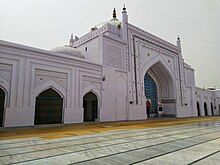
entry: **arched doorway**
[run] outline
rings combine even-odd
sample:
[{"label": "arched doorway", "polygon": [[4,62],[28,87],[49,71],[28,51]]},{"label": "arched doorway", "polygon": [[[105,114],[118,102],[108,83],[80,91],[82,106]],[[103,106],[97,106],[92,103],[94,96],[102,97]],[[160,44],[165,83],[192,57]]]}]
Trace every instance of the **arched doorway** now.
[{"label": "arched doorway", "polygon": [[47,90],[43,92],[36,98],[35,115],[35,119],[34,123],[37,124],[50,124],[61,123],[62,121],[62,114],[63,104],[63,100],[57,92],[50,88],[50,89]]},{"label": "arched doorway", "polygon": [[207,104],[208,103],[204,102],[204,110],[205,116],[208,116],[208,113]]},{"label": "arched doorway", "polygon": [[198,116],[201,116],[200,110],[200,106],[198,100],[197,103],[197,108]]},{"label": "arched doorway", "polygon": [[211,102],[211,110],[212,116],[214,116],[213,105]]},{"label": "arched doorway", "polygon": [[4,110],[5,97],[5,93],[0,87],[0,127],[4,126],[3,125]]},{"label": "arched doorway", "polygon": [[[146,97],[146,99],[150,101],[151,105],[150,106],[150,113],[152,113],[153,114],[149,116],[160,116],[175,117],[176,115],[176,95],[174,81],[172,73],[169,70],[165,64],[161,61],[159,61],[151,66],[146,72],[143,78],[144,82],[144,88],[143,92]],[[146,108],[147,110],[147,105]]]},{"label": "arched doorway", "polygon": [[98,100],[95,94],[91,92],[87,93],[83,98],[83,102],[84,114],[84,122],[93,121],[95,121],[98,117]]}]

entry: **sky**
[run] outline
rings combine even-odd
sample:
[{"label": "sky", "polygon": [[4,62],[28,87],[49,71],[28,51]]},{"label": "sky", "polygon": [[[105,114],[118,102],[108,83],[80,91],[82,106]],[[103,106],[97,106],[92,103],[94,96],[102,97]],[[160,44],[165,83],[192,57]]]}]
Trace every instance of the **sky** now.
[{"label": "sky", "polygon": [[0,0],[0,40],[4,40],[29,46],[49,50],[55,47],[68,44],[71,33],[79,37],[89,32],[91,28],[100,23],[111,19],[114,6],[117,11],[117,17],[120,21],[123,4],[125,4],[127,9],[129,22],[134,25],[163,39],[171,43],[176,44],[176,39],[179,34],[182,45],[182,52],[184,60],[195,69],[196,86],[201,87],[215,87],[220,89],[220,4],[220,0]]}]

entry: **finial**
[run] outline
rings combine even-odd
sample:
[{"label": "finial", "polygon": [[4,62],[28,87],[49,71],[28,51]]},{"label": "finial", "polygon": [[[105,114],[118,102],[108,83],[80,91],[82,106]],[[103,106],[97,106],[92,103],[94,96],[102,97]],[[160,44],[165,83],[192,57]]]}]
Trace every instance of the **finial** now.
[{"label": "finial", "polygon": [[114,7],[113,14],[113,18],[116,19],[116,11]]},{"label": "finial", "polygon": [[71,37],[69,41],[69,46],[73,47],[74,41],[73,37],[73,33],[71,33]]},{"label": "finial", "polygon": [[124,3],[123,7],[123,11],[126,11],[126,8]]},{"label": "finial", "polygon": [[180,41],[180,39],[179,34],[177,40]]}]

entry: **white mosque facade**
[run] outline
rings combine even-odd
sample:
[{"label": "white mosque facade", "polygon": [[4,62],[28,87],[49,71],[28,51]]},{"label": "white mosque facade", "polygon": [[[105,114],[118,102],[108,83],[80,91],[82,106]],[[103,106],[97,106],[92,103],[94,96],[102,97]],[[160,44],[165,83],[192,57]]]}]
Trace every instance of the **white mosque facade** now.
[{"label": "white mosque facade", "polygon": [[92,28],[90,32],[79,38],[71,36],[69,45],[55,48],[49,51],[30,47],[0,40],[0,127],[32,126],[42,124],[64,123],[62,124],[81,123],[92,121],[97,122],[120,121],[137,120],[144,120],[148,118],[157,116],[190,117],[214,115],[219,115],[220,109],[220,92],[215,90],[211,90],[196,88],[195,83],[194,71],[192,67],[184,62],[181,50],[181,43],[178,37],[176,46],[135,26],[128,22],[128,16],[125,8],[123,8],[122,15],[122,21],[117,20],[115,10],[113,13],[113,18],[109,21]]}]

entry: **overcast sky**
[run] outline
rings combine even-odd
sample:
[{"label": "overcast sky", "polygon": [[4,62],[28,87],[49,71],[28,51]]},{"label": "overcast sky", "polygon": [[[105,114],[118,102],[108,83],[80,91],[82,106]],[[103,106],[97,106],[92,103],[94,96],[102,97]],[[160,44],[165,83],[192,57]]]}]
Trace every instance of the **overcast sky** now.
[{"label": "overcast sky", "polygon": [[220,0],[0,0],[0,39],[39,48],[49,50],[54,47],[67,44],[72,32],[79,37],[90,31],[91,27],[112,18],[112,9],[115,7],[117,11],[117,18],[121,20],[121,12],[123,4],[126,4],[130,23],[143,29],[175,45],[177,36],[180,36],[182,43],[182,50],[185,61],[195,69],[196,85],[200,87],[211,87],[215,86],[220,89]]}]

